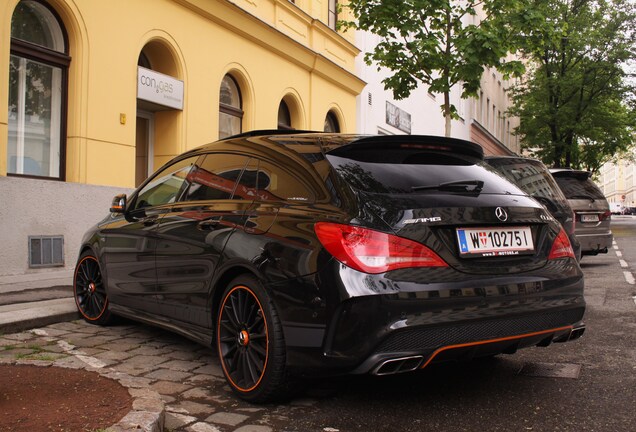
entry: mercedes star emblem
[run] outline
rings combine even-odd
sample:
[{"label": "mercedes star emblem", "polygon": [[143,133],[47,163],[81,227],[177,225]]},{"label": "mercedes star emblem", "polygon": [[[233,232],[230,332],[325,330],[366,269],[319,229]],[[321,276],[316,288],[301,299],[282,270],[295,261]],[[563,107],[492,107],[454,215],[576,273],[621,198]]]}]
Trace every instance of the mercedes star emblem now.
[{"label": "mercedes star emblem", "polygon": [[503,222],[507,221],[508,217],[508,215],[506,211],[501,207],[497,207],[495,210],[495,214],[498,219]]}]

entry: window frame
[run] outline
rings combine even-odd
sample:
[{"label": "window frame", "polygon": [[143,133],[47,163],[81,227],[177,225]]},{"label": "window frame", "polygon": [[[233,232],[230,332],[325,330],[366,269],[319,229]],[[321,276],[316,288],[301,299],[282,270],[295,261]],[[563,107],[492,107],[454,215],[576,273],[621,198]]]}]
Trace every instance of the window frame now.
[{"label": "window frame", "polygon": [[[202,167],[205,161],[208,157],[212,157],[220,155],[229,155],[237,157],[241,157],[245,159],[245,162],[241,168],[239,173],[234,182],[234,187],[229,197],[225,198],[211,199],[187,199],[187,196],[190,190],[192,183],[188,184],[179,197],[174,203],[192,203],[210,201],[222,201],[233,200],[242,177],[245,170],[250,164],[250,162],[254,160],[254,157],[248,154],[239,153],[230,151],[214,151],[200,154],[199,158],[195,164],[198,167]],[[219,174],[211,173],[215,175]],[[244,198],[240,199],[244,201]]]},{"label": "window frame", "polygon": [[[293,121],[291,111],[288,103],[283,99],[282,99],[279,104],[277,115],[277,129],[280,130],[292,130],[296,129],[293,126]],[[280,122],[280,117],[281,107],[283,107],[284,105],[284,109],[288,115],[289,120],[289,124],[284,124]]]},{"label": "window frame", "polygon": [[[220,114],[223,113],[228,115],[239,119],[239,129],[238,134],[242,133],[243,129],[243,120],[244,116],[243,103],[243,98],[241,88],[237,80],[230,74],[225,74],[222,79],[222,83],[227,77],[233,82],[237,89],[240,109],[223,103],[222,104],[220,94],[221,86],[219,86],[219,121],[220,119]],[[219,123],[219,138],[221,138],[220,135],[221,129]]]},{"label": "window frame", "polygon": [[328,0],[328,27],[337,32],[338,14],[338,0]]},{"label": "window frame", "polygon": [[[37,62],[49,66],[61,69],[61,95],[59,134],[60,145],[59,176],[44,176],[29,174],[11,173],[7,171],[6,176],[57,181],[66,181],[67,126],[68,120],[68,80],[71,58],[68,53],[69,49],[69,44],[68,35],[63,21],[55,9],[51,7],[48,3],[38,0],[30,0],[36,3],[40,4],[48,10],[57,21],[63,38],[64,46],[64,52],[55,51],[51,49],[11,36],[10,43],[10,56],[14,56]],[[13,22],[13,13],[12,18],[11,22]],[[7,153],[4,157],[8,157]]]},{"label": "window frame", "polygon": [[325,118],[325,124],[329,123],[333,126],[334,126],[335,131],[330,131],[324,130],[324,132],[335,133],[340,133],[341,131],[340,123],[337,116],[334,111],[330,110],[327,114]]},{"label": "window frame", "polygon": [[192,158],[194,161],[190,168],[190,171],[201,159],[203,154],[196,154],[194,155],[188,155],[172,161],[170,163],[163,166],[145,181],[135,190],[128,206],[127,211],[134,215],[135,214],[143,212],[147,209],[158,208],[164,206],[170,206],[181,201],[184,193],[188,189],[189,185],[183,186],[186,182],[184,181],[178,193],[173,202],[164,203],[140,207],[137,206],[139,197],[144,188],[171,167],[179,163]]}]

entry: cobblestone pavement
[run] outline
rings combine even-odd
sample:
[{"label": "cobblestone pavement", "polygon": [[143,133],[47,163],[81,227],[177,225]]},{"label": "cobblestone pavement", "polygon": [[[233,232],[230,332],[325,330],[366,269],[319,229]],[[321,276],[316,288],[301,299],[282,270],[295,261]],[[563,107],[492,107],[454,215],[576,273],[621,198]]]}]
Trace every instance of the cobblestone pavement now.
[{"label": "cobblestone pavement", "polygon": [[9,335],[0,335],[0,362],[16,362],[79,368],[97,370],[107,376],[128,375],[127,387],[132,387],[138,396],[148,389],[158,393],[165,403],[164,431],[211,432],[264,432],[288,430],[289,415],[303,410],[315,404],[314,400],[301,398],[279,406],[275,405],[260,407],[245,403],[236,398],[226,384],[217,358],[213,351],[177,335],[139,324],[99,327],[80,321],[74,321]]}]

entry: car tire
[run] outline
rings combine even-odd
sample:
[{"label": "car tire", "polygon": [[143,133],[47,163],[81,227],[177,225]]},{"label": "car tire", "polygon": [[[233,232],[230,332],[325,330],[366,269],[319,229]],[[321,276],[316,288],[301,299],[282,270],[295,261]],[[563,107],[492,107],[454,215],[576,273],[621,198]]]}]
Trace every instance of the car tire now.
[{"label": "car tire", "polygon": [[255,278],[248,276],[240,276],[232,281],[223,293],[216,319],[216,337],[218,354],[225,377],[233,391],[241,398],[252,403],[264,403],[278,400],[288,395],[290,390],[290,382],[286,370],[286,353],[282,327],[275,308],[267,292]]},{"label": "car tire", "polygon": [[78,310],[83,319],[91,324],[102,325],[107,325],[113,323],[113,316],[109,309],[109,303],[105,285],[98,259],[90,251],[86,251],[80,256],[74,272],[73,289],[75,301]]}]

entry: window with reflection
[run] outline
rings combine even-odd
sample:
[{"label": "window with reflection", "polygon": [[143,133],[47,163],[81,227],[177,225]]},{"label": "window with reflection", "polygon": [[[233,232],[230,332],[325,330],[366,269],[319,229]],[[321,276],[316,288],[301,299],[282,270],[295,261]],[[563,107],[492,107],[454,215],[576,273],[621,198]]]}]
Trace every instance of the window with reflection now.
[{"label": "window with reflection", "polygon": [[180,197],[189,184],[189,175],[199,156],[194,156],[175,163],[163,169],[152,178],[140,191],[136,200],[135,209],[168,204],[176,202]]},{"label": "window with reflection", "polygon": [[242,129],[242,121],[243,115],[241,94],[239,86],[233,77],[228,74],[223,79],[221,83],[220,90],[219,123],[219,140],[229,136],[241,133]]},{"label": "window with reflection", "polygon": [[11,43],[9,69],[8,127],[7,158],[7,173],[11,175],[22,175],[58,179],[64,179],[66,104],[67,71],[70,61],[65,31],[55,12],[42,2],[31,0],[21,0],[13,12],[11,23]]},{"label": "window with reflection", "polygon": [[312,191],[303,181],[277,166],[265,160],[260,160],[257,179],[257,195],[260,201],[291,201],[301,203],[313,202],[315,199],[315,195]]},{"label": "window with reflection", "polygon": [[330,111],[327,115],[325,119],[324,126],[324,132],[338,133],[340,130],[339,123],[336,116],[333,112]]},{"label": "window with reflection", "polygon": [[278,129],[287,130],[291,130],[293,129],[291,120],[291,116],[289,108],[285,101],[281,101],[279,106],[278,113]]},{"label": "window with reflection", "polygon": [[[223,153],[214,153],[206,155],[202,162],[190,172],[188,179],[189,187],[185,197],[186,201],[231,199],[237,186],[237,181],[241,175],[249,159],[245,156]],[[245,197],[237,195],[236,199],[241,199]]]},{"label": "window with reflection", "polygon": [[338,4],[337,0],[328,0],[328,25],[331,29],[336,30],[337,24],[337,14]]}]

